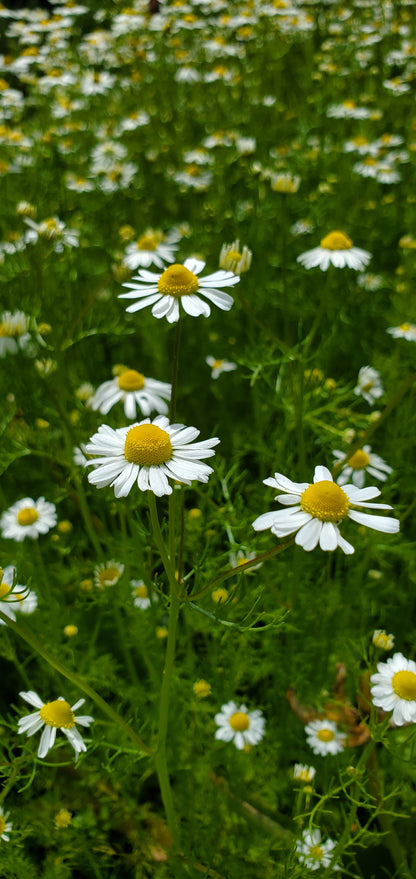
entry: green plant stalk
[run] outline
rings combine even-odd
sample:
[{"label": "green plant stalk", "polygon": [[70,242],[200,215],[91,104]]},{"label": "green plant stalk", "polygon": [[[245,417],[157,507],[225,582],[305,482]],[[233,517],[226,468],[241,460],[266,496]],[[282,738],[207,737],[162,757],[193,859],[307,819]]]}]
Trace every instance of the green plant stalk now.
[{"label": "green plant stalk", "polygon": [[285,550],[294,543],[296,534],[280,544],[248,561],[229,569],[218,575],[212,580],[202,589],[199,592],[181,596],[185,600],[198,598],[205,594],[215,586],[236,574],[240,574],[260,563]]},{"label": "green plant stalk", "polygon": [[77,674],[68,668],[58,659],[50,654],[43,646],[33,634],[20,624],[13,621],[0,610],[0,619],[7,624],[9,628],[30,645],[35,652],[40,656],[53,668],[60,674],[68,679],[73,683],[99,706],[103,712],[133,740],[138,750],[145,753],[149,756],[153,755],[153,750],[143,742],[130,725],[116,712],[111,707],[92,687]]}]

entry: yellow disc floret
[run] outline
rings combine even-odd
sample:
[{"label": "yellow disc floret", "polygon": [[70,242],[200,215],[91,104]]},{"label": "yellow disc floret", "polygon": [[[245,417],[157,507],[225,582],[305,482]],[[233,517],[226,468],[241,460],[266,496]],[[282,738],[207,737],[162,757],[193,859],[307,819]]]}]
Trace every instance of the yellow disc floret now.
[{"label": "yellow disc floret", "polygon": [[38,513],[34,507],[25,507],[18,512],[17,517],[17,521],[19,525],[24,526],[29,526],[33,524],[37,521],[38,517]]},{"label": "yellow disc floret", "polygon": [[317,483],[309,485],[307,489],[302,493],[300,501],[301,508],[312,516],[324,522],[337,522],[344,518],[348,513],[349,507],[349,501],[347,495],[337,484],[328,480],[324,480]]},{"label": "yellow disc floret", "polygon": [[10,585],[4,582],[0,582],[0,600],[1,600],[6,596],[8,595],[11,589]]},{"label": "yellow disc floret", "polygon": [[361,470],[366,469],[370,462],[370,458],[368,454],[363,450],[359,449],[350,457],[347,464],[355,470]]},{"label": "yellow disc floret", "polygon": [[128,432],[125,441],[124,454],[127,461],[138,465],[147,467],[161,465],[170,459],[172,455],[172,445],[168,433],[157,426],[152,424],[143,424],[132,427]]},{"label": "yellow disc floret", "polygon": [[161,275],[158,281],[158,286],[159,292],[163,295],[168,295],[179,298],[185,295],[195,294],[199,287],[198,277],[184,266],[180,264],[173,264],[166,269]]},{"label": "yellow disc floret", "polygon": [[309,855],[316,860],[322,860],[324,853],[322,847],[318,845],[315,845],[311,847],[309,851]]},{"label": "yellow disc floret", "polygon": [[395,693],[402,699],[408,701],[412,701],[416,700],[416,673],[410,671],[402,670],[393,675],[392,682],[392,686]]},{"label": "yellow disc floret", "polygon": [[341,231],[333,231],[323,238],[320,243],[320,246],[325,249],[334,251],[341,250],[346,250],[350,249],[353,245],[352,240]]},{"label": "yellow disc floret", "polygon": [[143,584],[135,588],[135,596],[140,599],[147,599],[149,594],[146,585]]},{"label": "yellow disc floret", "polygon": [[332,729],[326,728],[321,728],[317,733],[317,737],[320,741],[325,742],[329,742],[333,740],[335,736],[335,734]]},{"label": "yellow disc floret", "polygon": [[249,727],[249,719],[246,713],[241,711],[233,713],[229,719],[229,723],[232,729],[237,732],[241,732],[246,731]]},{"label": "yellow disc floret", "polygon": [[118,385],[121,390],[128,392],[134,392],[143,389],[145,381],[144,375],[133,369],[129,369],[122,373],[118,378]]},{"label": "yellow disc floret", "polygon": [[140,252],[142,250],[149,251],[155,251],[160,243],[163,241],[164,237],[163,233],[151,230],[147,230],[147,232],[138,239],[136,243],[137,248]]},{"label": "yellow disc floret", "polygon": [[45,703],[39,712],[40,716],[44,723],[52,727],[58,728],[69,729],[75,725],[75,716],[71,709],[69,703],[64,700],[56,700],[48,703]]}]

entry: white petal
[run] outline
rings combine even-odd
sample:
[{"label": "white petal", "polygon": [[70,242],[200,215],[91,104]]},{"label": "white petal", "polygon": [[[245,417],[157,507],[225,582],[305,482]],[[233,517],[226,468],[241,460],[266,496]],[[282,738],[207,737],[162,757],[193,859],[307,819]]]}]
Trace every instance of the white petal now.
[{"label": "white petal", "polygon": [[374,516],[366,513],[361,513],[360,511],[350,510],[347,516],[354,521],[365,526],[381,532],[392,533],[397,533],[400,528],[399,520],[391,517]]},{"label": "white petal", "polygon": [[321,534],[319,539],[319,543],[322,550],[327,551],[333,551],[337,548],[338,544],[338,537],[337,530],[334,524],[330,522],[324,522],[322,528]]},{"label": "white petal", "polygon": [[306,551],[312,551],[317,545],[320,538],[322,527],[322,522],[317,519],[312,519],[304,525],[298,532],[295,539],[295,543],[300,546]]},{"label": "white petal", "polygon": [[333,478],[329,470],[325,466],[319,465],[315,467],[313,482],[316,483],[322,481],[333,481]]}]

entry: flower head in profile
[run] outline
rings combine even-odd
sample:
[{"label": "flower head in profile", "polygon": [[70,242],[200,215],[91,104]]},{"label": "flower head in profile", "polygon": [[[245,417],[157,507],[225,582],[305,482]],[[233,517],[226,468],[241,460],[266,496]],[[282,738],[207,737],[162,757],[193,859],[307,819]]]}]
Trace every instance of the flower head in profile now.
[{"label": "flower head in profile", "polygon": [[6,311],[0,315],[0,357],[4,357],[7,354],[15,354],[26,347],[31,337],[28,331],[29,328],[30,318],[21,311],[12,312]]},{"label": "flower head in profile", "polygon": [[[338,843],[329,838],[324,843],[321,839],[321,834],[318,828],[312,831],[306,830],[302,831],[302,837],[296,841],[296,850],[298,854],[300,862],[304,864],[307,868],[314,871],[320,868],[326,868],[330,866],[332,859],[333,851]],[[332,869],[339,870],[339,868],[336,864]]]},{"label": "flower head in profile", "polygon": [[384,390],[379,372],[368,365],[361,368],[359,371],[357,384],[354,390],[355,395],[361,396],[371,405],[384,394]]},{"label": "flower head in profile", "polygon": [[77,723],[84,727],[89,727],[95,718],[88,716],[75,716],[74,712],[84,703],[85,699],[80,699],[72,706],[61,697],[53,701],[44,703],[35,691],[19,692],[19,696],[38,710],[18,720],[18,733],[26,733],[28,737],[43,729],[37,753],[39,758],[44,758],[55,743],[56,733],[59,728],[68,739],[75,752],[76,760],[80,753],[88,750],[80,734],[76,728]]},{"label": "flower head in profile", "polygon": [[416,342],[416,325],[408,322],[406,322],[396,327],[390,327],[385,331],[390,334],[391,334],[393,338],[402,338],[407,341],[411,341]]},{"label": "flower head in profile", "polygon": [[152,264],[161,270],[164,266],[164,263],[173,263],[175,258],[174,254],[177,249],[177,243],[181,237],[180,233],[175,228],[166,234],[159,230],[147,229],[138,239],[128,244],[123,260],[123,264],[133,271],[140,267],[147,268]]},{"label": "flower head in profile", "polygon": [[13,825],[9,820],[8,822],[9,813],[4,811],[0,805],[0,840],[8,842],[10,839],[10,834],[12,830]]},{"label": "flower head in profile", "polygon": [[232,272],[236,275],[240,275],[250,269],[252,258],[252,253],[245,245],[240,249],[240,243],[238,239],[230,244],[223,244],[221,249],[219,262],[220,268]]},{"label": "flower head in profile", "polygon": [[229,311],[233,304],[233,298],[220,288],[234,286],[240,278],[232,272],[220,270],[203,278],[197,277],[205,266],[205,262],[190,257],[183,264],[174,264],[165,269],[160,275],[142,269],[133,280],[140,283],[129,282],[122,286],[130,288],[130,292],[122,294],[118,297],[138,300],[127,307],[126,312],[135,312],[148,306],[152,306],[152,315],[159,319],[165,317],[170,324],[178,321],[180,314],[179,304],[188,315],[195,317],[202,315],[208,318],[211,310],[207,300],[222,310]]},{"label": "flower head in profile", "polygon": [[19,542],[24,540],[27,537],[34,539],[38,538],[40,534],[45,534],[56,525],[57,521],[56,508],[54,504],[46,501],[44,496],[35,501],[31,498],[24,498],[13,505],[6,511],[2,515],[0,519],[0,526],[3,538],[8,539],[12,539]]},{"label": "flower head in profile", "polygon": [[148,416],[154,410],[160,414],[166,414],[168,410],[166,400],[170,400],[171,392],[171,385],[145,376],[141,373],[134,369],[124,369],[114,378],[101,384],[88,402],[88,407],[103,414],[107,414],[115,404],[122,401],[124,405],[124,412],[127,418],[135,419],[138,407],[144,416]]},{"label": "flower head in profile", "polygon": [[379,510],[391,509],[390,505],[373,503],[372,499],[380,495],[378,488],[371,487],[360,489],[353,485],[340,486],[334,482],[330,472],[325,466],[316,466],[313,483],[295,483],[280,473],[275,473],[274,478],[266,478],[263,483],[285,493],[277,495],[275,499],[285,506],[292,508],[262,514],[254,521],[253,526],[256,531],[269,529],[278,537],[285,537],[296,532],[295,542],[307,551],[313,550],[318,544],[324,551],[333,551],[339,546],[345,554],[353,554],[354,547],[341,536],[338,525],[345,517],[362,525],[387,533],[397,533],[399,529],[399,520],[389,517],[380,517],[360,511],[357,507],[372,508]]},{"label": "flower head in profile", "polygon": [[309,766],[305,764],[300,764],[296,763],[293,768],[293,777],[296,781],[300,781],[304,783],[311,783],[315,776],[316,770],[313,766]]},{"label": "flower head in profile", "polygon": [[373,704],[386,712],[393,711],[392,722],[398,726],[408,723],[416,723],[416,663],[412,660],[408,660],[400,653],[396,653],[384,663],[378,663],[377,672],[372,675],[370,679],[372,685],[371,692]]},{"label": "flower head in profile", "polygon": [[86,453],[97,456],[86,465],[92,464],[94,469],[88,475],[89,482],[99,488],[111,485],[117,498],[127,496],[136,481],[139,490],[145,491],[150,490],[157,496],[169,495],[173,492],[169,480],[173,480],[190,485],[193,480],[206,483],[214,470],[200,460],[215,455],[213,448],[221,441],[217,438],[195,442],[200,430],[180,424],[170,424],[166,416],[158,416],[152,421],[148,419],[128,427],[115,429],[103,424],[86,445]]},{"label": "flower head in profile", "polygon": [[[365,483],[366,472],[379,481],[386,481],[388,477],[392,472],[392,468],[379,456],[373,453],[370,445],[364,445],[362,449],[358,449],[346,462],[337,478],[337,483],[342,486],[351,479],[352,483],[359,488],[363,487]],[[339,450],[334,450],[333,454],[337,462],[345,460],[346,454]]]},{"label": "flower head in profile", "polygon": [[384,630],[379,629],[374,631],[372,638],[373,644],[378,648],[387,651],[393,649],[394,643],[395,638],[393,634],[389,634]]},{"label": "flower head in profile", "polygon": [[344,233],[340,231],[333,231],[324,237],[321,241],[319,246],[305,252],[297,257],[297,262],[301,263],[306,269],[317,267],[326,272],[330,264],[338,268],[342,268],[347,267],[355,270],[362,271],[367,265],[371,258],[371,253],[354,246],[352,240]]},{"label": "flower head in profile", "polygon": [[215,715],[215,722],[218,728],[215,734],[215,739],[227,742],[232,741],[240,751],[248,745],[256,745],[260,742],[264,735],[265,729],[265,719],[261,710],[248,711],[245,705],[238,706],[234,701],[230,701],[222,706],[220,712]]},{"label": "flower head in profile", "polygon": [[343,751],[346,740],[346,735],[338,730],[337,724],[333,721],[327,719],[319,720],[319,719],[310,722],[305,728],[305,732],[308,744],[316,755],[325,756],[329,754],[334,755]]}]

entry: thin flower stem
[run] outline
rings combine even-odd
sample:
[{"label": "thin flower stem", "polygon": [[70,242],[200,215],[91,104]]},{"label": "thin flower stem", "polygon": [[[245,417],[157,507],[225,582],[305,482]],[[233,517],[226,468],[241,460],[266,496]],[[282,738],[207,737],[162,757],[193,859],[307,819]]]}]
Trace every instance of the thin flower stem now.
[{"label": "thin flower stem", "polygon": [[147,494],[148,494],[149,509],[154,538],[168,579],[172,594],[177,594],[177,584],[174,567],[169,556],[163,537],[160,526],[155,496],[150,490]]},{"label": "thin flower stem", "polygon": [[181,330],[181,319],[179,318],[176,324],[174,343],[172,358],[171,402],[170,405],[170,422],[173,423],[176,415],[176,397],[178,373],[179,357],[180,336]]},{"label": "thin flower stem", "polygon": [[220,583],[236,574],[240,574],[256,565],[265,561],[286,549],[294,543],[296,534],[284,542],[273,548],[259,555],[254,558],[227,570],[216,577],[212,580],[199,592],[181,596],[183,600],[188,600],[198,598],[205,594],[215,586]]},{"label": "thin flower stem", "polygon": [[134,741],[138,750],[150,756],[153,754],[153,750],[143,742],[130,725],[116,712],[112,708],[91,686],[78,675],[64,665],[61,661],[50,654],[43,646],[33,634],[20,624],[13,621],[0,610],[0,619],[8,625],[8,627],[18,635],[31,646],[36,653],[40,656],[53,668],[73,683],[83,692],[91,698],[101,709],[106,714]]}]

